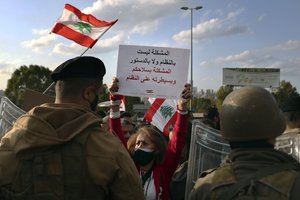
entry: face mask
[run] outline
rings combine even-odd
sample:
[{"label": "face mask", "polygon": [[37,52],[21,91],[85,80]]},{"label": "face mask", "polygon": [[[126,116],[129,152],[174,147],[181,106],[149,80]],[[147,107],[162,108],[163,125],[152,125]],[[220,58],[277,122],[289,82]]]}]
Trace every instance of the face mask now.
[{"label": "face mask", "polygon": [[140,148],[136,149],[134,154],[133,156],[133,160],[138,164],[141,166],[144,166],[148,164],[153,160],[154,156],[154,152],[148,149],[145,149]]},{"label": "face mask", "polygon": [[95,98],[94,99],[90,105],[90,109],[93,111],[96,111],[97,105],[99,100],[99,96],[96,94],[95,93]]}]

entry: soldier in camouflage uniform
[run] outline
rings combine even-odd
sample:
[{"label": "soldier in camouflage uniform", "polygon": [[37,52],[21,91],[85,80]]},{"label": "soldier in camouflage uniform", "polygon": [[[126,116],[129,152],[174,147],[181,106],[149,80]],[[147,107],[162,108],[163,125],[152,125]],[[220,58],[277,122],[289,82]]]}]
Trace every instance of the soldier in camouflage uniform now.
[{"label": "soldier in camouflage uniform", "polygon": [[55,83],[56,95],[55,103],[47,103],[35,107],[16,121],[12,129],[2,138],[0,146],[0,200],[31,200],[35,199],[44,200],[106,200],[131,200],[144,199],[142,185],[135,167],[127,151],[120,142],[118,138],[101,128],[101,120],[94,112],[103,89],[102,81],[106,70],[102,61],[98,58],[87,56],[82,56],[68,60],[60,65],[52,72],[51,77]]},{"label": "soldier in camouflage uniform", "polygon": [[285,129],[285,120],[273,96],[265,89],[258,87],[253,87],[247,86],[234,91],[227,96],[223,103],[220,116],[222,136],[228,141],[232,150],[221,166],[215,169],[209,170],[201,174],[194,187],[189,197],[190,200],[201,199],[275,199],[299,199],[300,193],[299,189],[300,185],[299,163],[293,158],[285,153],[274,149],[275,138],[283,133]]}]

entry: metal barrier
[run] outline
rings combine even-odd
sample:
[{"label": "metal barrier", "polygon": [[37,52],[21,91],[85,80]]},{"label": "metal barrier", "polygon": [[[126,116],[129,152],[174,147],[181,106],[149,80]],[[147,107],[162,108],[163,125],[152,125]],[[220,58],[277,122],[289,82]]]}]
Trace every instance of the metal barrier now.
[{"label": "metal barrier", "polygon": [[185,199],[188,199],[188,196],[200,174],[204,171],[213,168],[218,167],[224,158],[228,155],[230,151],[230,147],[228,143],[221,137],[220,131],[212,128],[206,125],[199,120],[193,120],[192,132],[189,156],[186,188]]},{"label": "metal barrier", "polygon": [[2,97],[1,99],[0,110],[0,139],[12,128],[13,124],[16,120],[19,117],[23,114],[25,114],[25,111],[21,109],[12,102],[6,97]]},{"label": "metal barrier", "polygon": [[286,153],[290,155],[300,162],[300,134],[294,133],[286,133],[276,138],[275,150],[276,149],[277,149]]}]

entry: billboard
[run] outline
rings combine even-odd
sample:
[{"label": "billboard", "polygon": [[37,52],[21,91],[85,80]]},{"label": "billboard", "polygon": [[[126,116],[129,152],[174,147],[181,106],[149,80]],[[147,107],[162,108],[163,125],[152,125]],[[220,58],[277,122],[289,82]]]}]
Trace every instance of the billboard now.
[{"label": "billboard", "polygon": [[280,81],[280,69],[276,68],[223,68],[223,79],[222,84],[224,85],[241,86],[258,86],[266,88],[279,87]]}]

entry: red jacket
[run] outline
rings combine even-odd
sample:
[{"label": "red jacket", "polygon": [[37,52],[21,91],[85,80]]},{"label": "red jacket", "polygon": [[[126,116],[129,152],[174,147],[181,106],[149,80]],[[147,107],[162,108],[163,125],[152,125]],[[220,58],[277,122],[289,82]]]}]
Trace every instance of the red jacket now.
[{"label": "red jacket", "polygon": [[[183,115],[177,112],[177,119],[173,131],[173,136],[169,142],[166,155],[163,162],[153,167],[153,173],[154,183],[156,190],[156,199],[169,200],[170,186],[171,179],[177,167],[180,162],[181,153],[186,143],[187,125],[188,118],[188,114]],[[110,119],[110,125],[112,133],[116,134],[121,140],[124,146],[127,147],[121,125],[120,118],[116,118],[114,119]],[[139,166],[136,167],[139,169]]]}]

